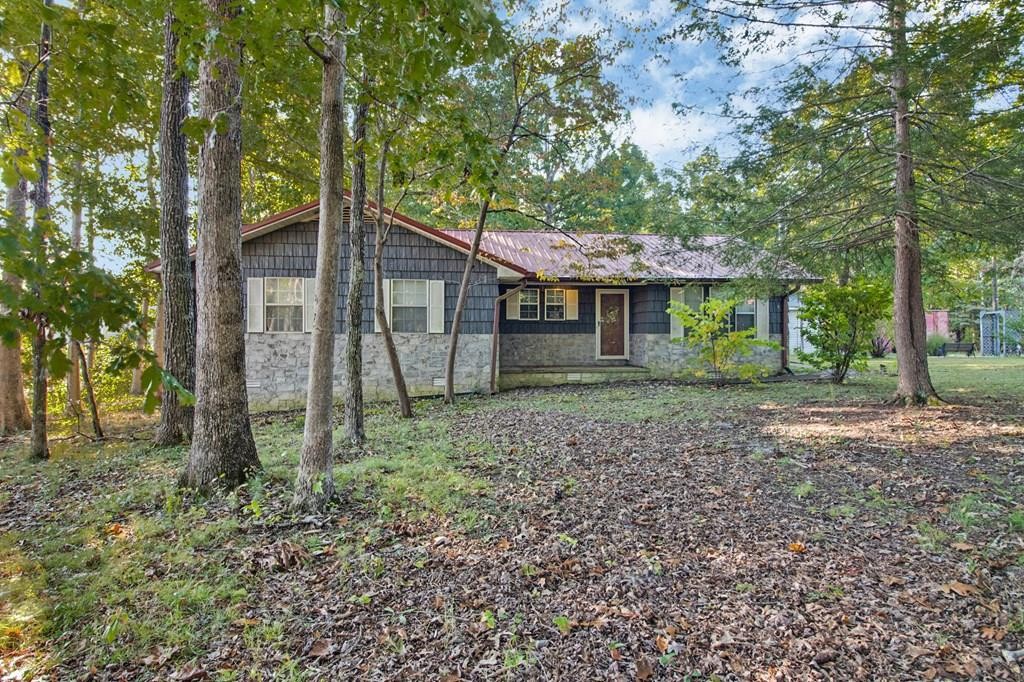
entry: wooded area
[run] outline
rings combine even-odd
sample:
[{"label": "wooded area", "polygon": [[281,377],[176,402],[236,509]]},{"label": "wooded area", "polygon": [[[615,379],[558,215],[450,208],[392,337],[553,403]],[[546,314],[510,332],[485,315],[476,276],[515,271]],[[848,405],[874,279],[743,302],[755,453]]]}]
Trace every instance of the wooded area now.
[{"label": "wooded area", "polygon": [[[1024,660],[1023,366],[1006,356],[957,364],[946,350],[1020,356],[1024,329],[1024,11],[1012,0],[930,3],[907,0],[691,0],[652,7],[568,0],[498,4],[477,0],[294,3],[285,1],[7,0],[0,6],[0,169],[7,194],[0,229],[0,475],[0,527],[10,559],[0,565],[0,677],[203,679],[370,677],[587,677],[1014,678]],[[663,340],[684,360],[670,378],[623,388],[569,387],[470,397],[460,376],[489,347],[492,394],[503,337],[523,334],[523,322],[594,324],[593,365],[580,368],[537,353],[532,364],[566,377],[644,366],[630,316],[657,314]],[[671,70],[660,83],[681,126],[714,119],[723,131],[665,160],[643,145],[636,68]],[[633,235],[658,235],[717,264],[718,273],[660,278],[668,302],[622,293],[625,320],[604,316],[600,296],[648,283]],[[252,275],[244,246],[277,224],[305,216],[315,231],[315,271]],[[187,580],[188,559],[192,555],[211,594],[181,597],[211,620],[144,623],[128,595],[146,581]],[[488,247],[484,236],[500,230],[557,235],[557,247],[582,263],[571,283]],[[300,369],[304,408],[268,414],[253,402],[256,363]],[[927,642],[879,635],[903,619],[929,635]],[[712,93],[691,83],[696,64],[724,75]],[[200,548],[234,555],[227,576],[199,557]],[[622,348],[604,353],[601,330],[620,323]],[[634,266],[614,275],[588,267],[618,257]],[[278,588],[299,615],[286,617],[269,602]],[[884,574],[869,571],[873,541],[882,543]],[[80,500],[88,522],[59,531]],[[444,264],[408,235],[448,248]],[[405,380],[427,357],[438,376]],[[276,338],[302,333],[301,358]],[[934,595],[929,561],[945,576]],[[949,621],[942,643],[934,613]],[[247,648],[227,643],[239,627]],[[253,331],[267,336],[254,356]],[[113,567],[128,571],[121,591]]]}]

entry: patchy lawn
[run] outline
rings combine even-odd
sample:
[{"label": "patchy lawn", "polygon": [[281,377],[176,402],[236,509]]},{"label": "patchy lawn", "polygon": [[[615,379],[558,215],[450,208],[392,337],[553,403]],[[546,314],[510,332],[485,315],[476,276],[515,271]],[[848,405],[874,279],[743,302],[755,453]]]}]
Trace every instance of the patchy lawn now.
[{"label": "patchy lawn", "polygon": [[340,453],[336,477],[348,498],[325,518],[294,518],[286,510],[301,437],[301,414],[260,416],[254,422],[265,475],[223,500],[184,500],[171,484],[184,452],[125,437],[102,446],[56,442],[53,461],[41,466],[24,463],[24,443],[7,443],[0,452],[0,675],[41,679],[484,679],[488,678],[633,679],[1020,679],[1022,669],[1003,655],[1024,647],[1024,360],[938,358],[931,364],[938,389],[952,404],[921,410],[894,410],[880,405],[895,385],[892,362],[877,363],[846,387],[797,382],[717,389],[656,383],[516,391],[493,398],[464,399],[453,409],[422,401],[415,421],[402,421],[384,407],[369,417],[369,445],[363,453]]}]

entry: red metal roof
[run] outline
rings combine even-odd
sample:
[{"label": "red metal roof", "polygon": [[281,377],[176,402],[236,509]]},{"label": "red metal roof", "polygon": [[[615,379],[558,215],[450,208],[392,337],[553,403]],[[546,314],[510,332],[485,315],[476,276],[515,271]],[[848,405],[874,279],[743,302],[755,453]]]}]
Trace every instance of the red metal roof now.
[{"label": "red metal roof", "polygon": [[[535,273],[538,278],[554,278],[566,280],[728,280],[755,274],[757,267],[748,259],[746,264],[731,263],[725,258],[731,237],[715,235],[697,237],[685,242],[675,237],[647,234],[566,233],[552,231],[486,231],[482,236],[481,249],[501,257]],[[810,281],[816,278],[788,263],[773,263],[771,269],[783,279]],[[472,230],[444,230],[449,234],[463,241],[472,240]]]},{"label": "red metal roof", "polygon": [[[685,242],[675,237],[647,234],[577,233],[553,231],[492,231],[484,231],[479,250],[481,259],[504,266],[521,276],[542,279],[597,281],[617,280],[729,280],[764,272],[766,255],[737,264],[726,259],[730,237],[719,235],[699,236]],[[313,201],[270,216],[260,221],[242,226],[242,240],[246,241],[295,222],[304,214],[318,210],[319,202]],[[469,252],[473,236],[473,230],[439,230],[395,211],[395,221],[413,230],[465,252]],[[816,277],[787,262],[771,262],[770,269],[781,279],[795,281],[819,281]],[[160,263],[158,259],[145,267],[150,271],[158,271]],[[385,216],[391,217],[392,210],[384,208]],[[376,204],[368,202],[370,209],[376,212]],[[344,196],[350,200],[351,194],[347,189]]]},{"label": "red metal roof", "polygon": [[[242,240],[246,241],[264,233],[269,232],[289,224],[287,220],[318,208],[320,201],[313,201],[269,216],[255,223],[243,224],[241,228]],[[471,244],[443,231],[426,225],[410,217],[385,207],[384,215],[389,218],[393,215],[396,222],[460,250],[469,252]],[[532,273],[511,261],[507,260],[482,248],[478,252],[479,257],[504,266],[524,276]],[[157,272],[160,267],[160,260],[156,259],[145,266],[146,271]],[[367,206],[374,211],[378,210],[374,201],[367,201]],[[345,199],[351,199],[351,190],[344,190]],[[194,257],[196,247],[192,247],[189,255]]]}]

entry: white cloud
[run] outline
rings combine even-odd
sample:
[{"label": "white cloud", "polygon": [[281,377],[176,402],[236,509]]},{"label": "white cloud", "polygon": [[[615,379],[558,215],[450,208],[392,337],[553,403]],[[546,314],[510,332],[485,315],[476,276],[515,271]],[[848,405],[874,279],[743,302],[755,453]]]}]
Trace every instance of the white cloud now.
[{"label": "white cloud", "polygon": [[675,112],[670,101],[664,99],[653,102],[650,106],[634,107],[630,113],[631,122],[617,131],[616,142],[631,138],[659,167],[677,166],[691,158],[706,145],[723,146],[719,138],[728,128],[722,119],[706,113],[696,112],[687,112],[681,115]]}]

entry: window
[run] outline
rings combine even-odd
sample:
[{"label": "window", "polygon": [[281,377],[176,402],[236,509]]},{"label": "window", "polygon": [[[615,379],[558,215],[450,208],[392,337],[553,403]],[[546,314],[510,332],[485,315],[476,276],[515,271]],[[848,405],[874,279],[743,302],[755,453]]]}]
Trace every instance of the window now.
[{"label": "window", "polygon": [[566,308],[565,303],[566,301],[565,290],[561,289],[545,289],[545,319],[559,321],[566,319]]},{"label": "window", "polygon": [[304,317],[303,297],[304,291],[304,279],[299,277],[268,277],[264,279],[265,331],[270,332],[303,332]]},{"label": "window", "polygon": [[768,312],[769,318],[769,335],[781,335],[783,322],[782,315],[782,297],[777,296],[769,299],[769,308]]},{"label": "window", "polygon": [[[687,286],[683,290],[683,303],[696,313],[699,313],[704,300],[704,287],[700,284]],[[689,330],[682,327],[681,332],[684,337],[688,335]],[[680,334],[673,334],[677,336]]]},{"label": "window", "polygon": [[742,331],[752,328],[756,328],[756,307],[754,299],[750,299],[737,303],[734,309],[734,321],[733,326],[735,331]]},{"label": "window", "polygon": [[391,326],[393,331],[397,333],[426,333],[428,329],[428,284],[426,280],[402,280],[396,279],[391,281]]},{"label": "window", "polygon": [[[751,328],[756,328],[756,299],[750,299],[742,300],[733,308],[729,326],[732,331],[742,331]],[[710,298],[727,298],[728,290],[722,287],[712,286],[709,292]]]},{"label": "window", "polygon": [[704,301],[703,285],[692,285],[683,288],[683,303],[694,311],[698,313]]},{"label": "window", "polygon": [[519,320],[540,320],[539,290],[535,289],[525,289],[519,292]]}]

